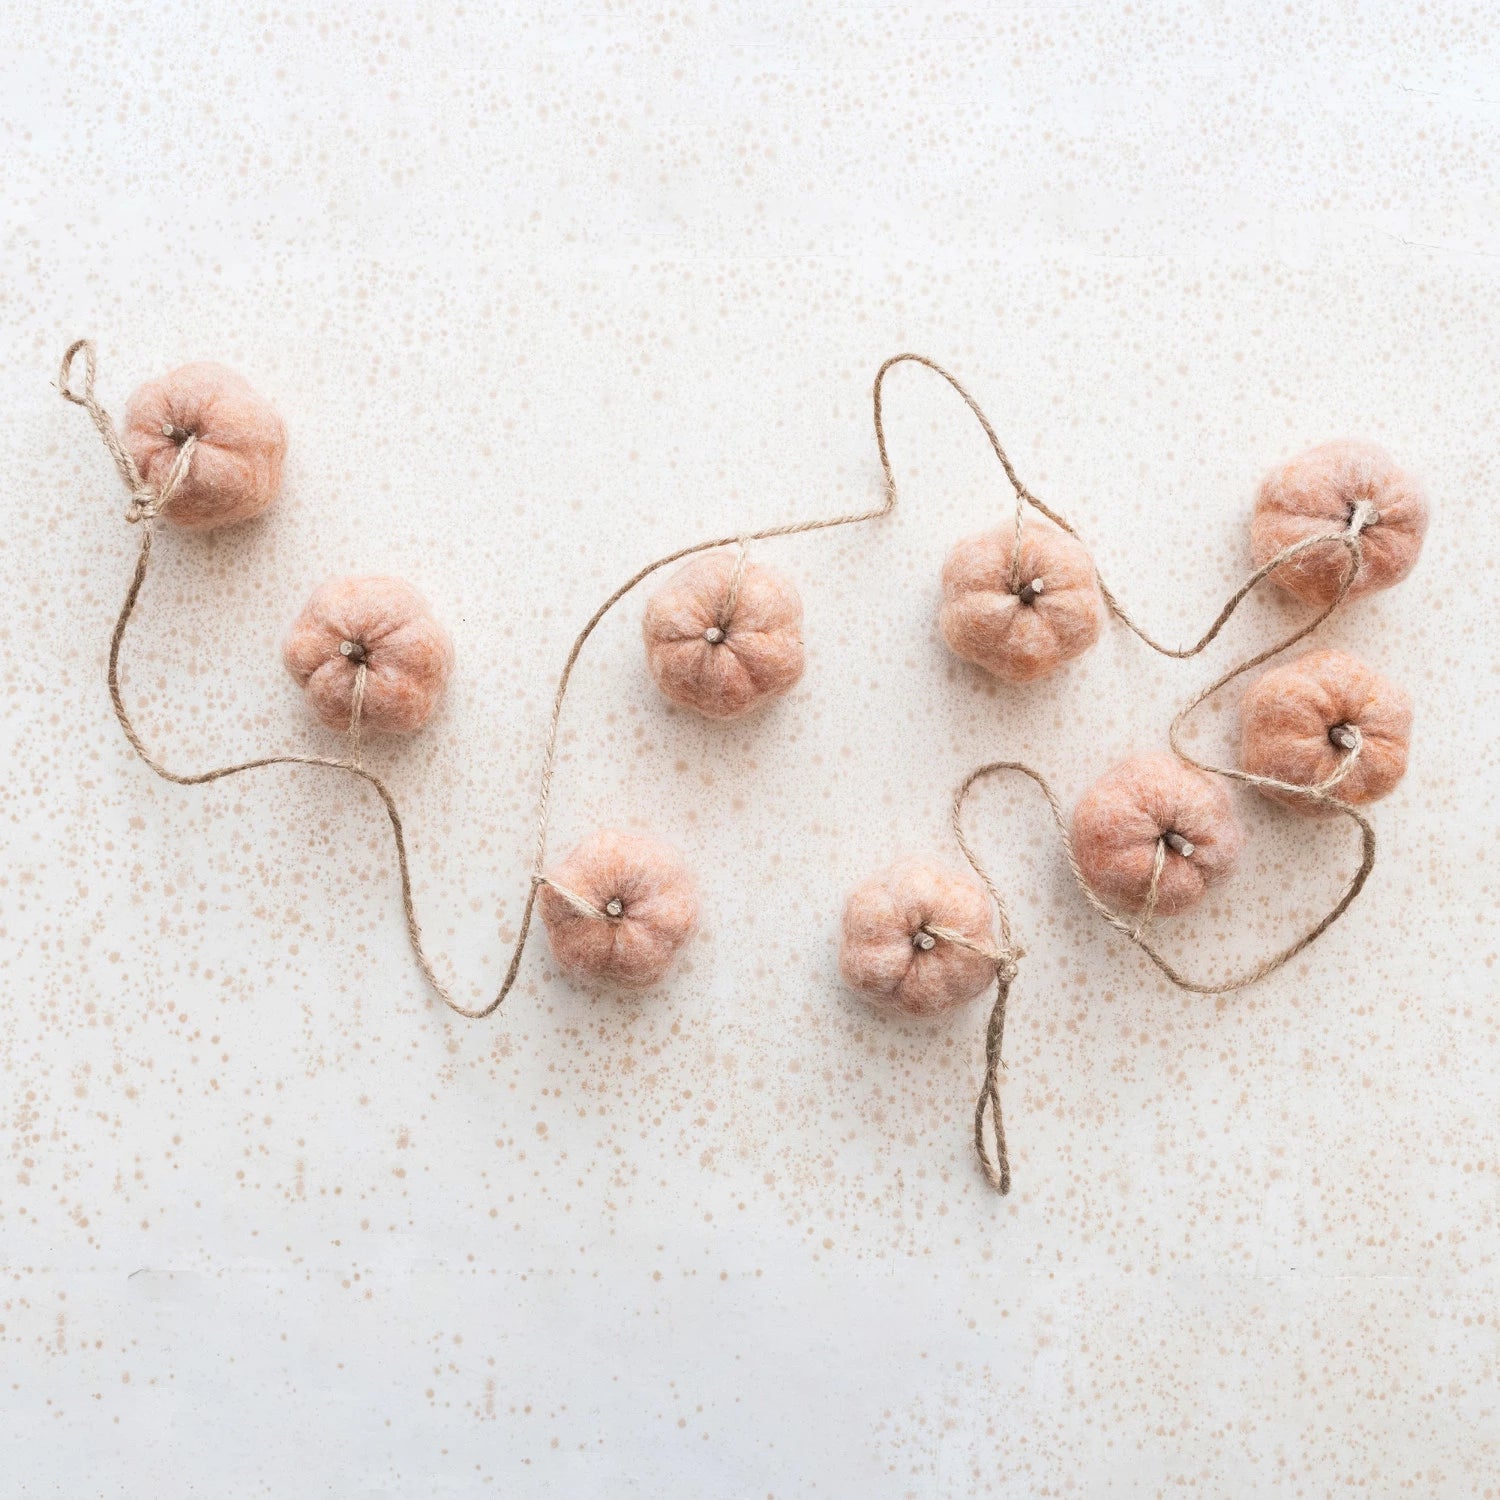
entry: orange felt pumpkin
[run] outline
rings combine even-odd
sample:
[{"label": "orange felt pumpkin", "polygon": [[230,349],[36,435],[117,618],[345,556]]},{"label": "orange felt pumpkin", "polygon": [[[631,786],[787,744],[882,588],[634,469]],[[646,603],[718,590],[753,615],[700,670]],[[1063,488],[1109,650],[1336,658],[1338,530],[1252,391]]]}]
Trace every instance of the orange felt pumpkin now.
[{"label": "orange felt pumpkin", "polygon": [[[1407,577],[1417,561],[1428,523],[1428,505],[1421,485],[1375,443],[1361,440],[1342,440],[1319,445],[1271,471],[1262,482],[1252,522],[1252,548],[1257,567],[1268,562],[1281,550],[1305,538],[1348,528],[1358,502],[1366,502],[1373,514],[1361,532],[1362,559],[1346,597],[1352,599],[1389,586]],[[1269,577],[1280,587],[1310,603],[1324,607],[1334,600],[1350,558],[1344,547],[1331,543],[1310,548],[1273,571]]]},{"label": "orange felt pumpkin", "polygon": [[790,690],[800,678],[804,667],[801,600],[793,586],[774,572],[724,550],[690,560],[649,601],[642,623],[650,673],[665,697],[715,720],[739,717]]},{"label": "orange felt pumpkin", "polygon": [[846,983],[878,1006],[916,1016],[939,1015],[971,1001],[996,980],[995,960],[944,938],[934,929],[946,929],[987,950],[993,949],[990,901],[984,889],[968,877],[953,874],[931,860],[908,860],[896,864],[856,888],[848,898],[843,915],[840,968]]},{"label": "orange felt pumpkin", "polygon": [[278,493],[287,439],[282,419],[237,373],[215,362],[201,362],[183,366],[136,389],[127,404],[122,439],[146,483],[159,490],[168,478],[183,443],[192,435],[196,440],[186,475],[161,514],[183,528],[206,530],[231,525],[257,516],[270,506]]},{"label": "orange felt pumpkin", "polygon": [[1085,881],[1098,897],[1118,911],[1140,911],[1147,903],[1159,842],[1165,851],[1156,907],[1157,915],[1181,914],[1199,903],[1208,887],[1226,877],[1233,869],[1244,838],[1222,782],[1188,766],[1170,754],[1157,752],[1128,759],[1095,782],[1075,807],[1071,831],[1072,851]]},{"label": "orange felt pumpkin", "polygon": [[613,830],[600,830],[580,844],[546,876],[537,903],[554,954],[564,968],[581,975],[633,987],[646,987],[661,979],[697,924],[698,899],[694,882],[673,848],[650,837]]},{"label": "orange felt pumpkin", "polygon": [[1048,522],[1028,521],[1021,530],[1018,572],[1013,566],[1017,543],[1014,526],[1005,526],[960,540],[952,549],[942,571],[941,631],[951,651],[1004,681],[1019,684],[1039,679],[1088,649],[1099,637],[1104,608],[1091,558],[1079,540]]},{"label": "orange felt pumpkin", "polygon": [[[1251,686],[1242,702],[1242,766],[1246,771],[1278,781],[1309,786],[1324,782],[1340,768],[1354,744],[1359,746],[1352,770],[1329,791],[1330,797],[1357,806],[1389,794],[1405,773],[1412,720],[1411,700],[1400,687],[1375,673],[1347,653],[1329,649],[1309,652],[1266,673]],[[1262,793],[1308,814],[1327,815],[1336,810],[1297,794],[1261,787]],[[1348,731],[1358,730],[1357,741]]]},{"label": "orange felt pumpkin", "polygon": [[354,577],[329,580],[317,589],[292,626],[283,645],[284,664],[303,687],[314,710],[328,727],[345,732],[350,727],[356,674],[361,663],[367,669],[360,725],[373,730],[411,732],[423,726],[438,704],[453,664],[453,647],[447,631],[433,617],[424,599],[406,583],[390,577]]}]

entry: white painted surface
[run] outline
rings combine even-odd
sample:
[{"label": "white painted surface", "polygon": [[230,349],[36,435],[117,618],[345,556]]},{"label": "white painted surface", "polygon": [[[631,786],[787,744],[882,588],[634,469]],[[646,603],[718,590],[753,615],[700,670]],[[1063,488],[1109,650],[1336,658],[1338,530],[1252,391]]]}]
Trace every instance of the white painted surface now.
[{"label": "white painted surface", "polygon": [[[1497,43],[1485,7],[783,7],[105,7],[3,0],[0,47],[4,684],[0,946],[0,1378],[6,1488],[28,1495],[802,1495],[1493,1494],[1497,1453],[1495,768]],[[1117,629],[1071,672],[1026,692],[997,690],[947,657],[935,628],[936,574],[948,544],[994,518],[1004,485],[963,407],[919,370],[891,378],[890,433],[905,490],[890,523],[766,547],[805,595],[810,670],[792,700],[753,724],[710,728],[663,708],[645,674],[632,599],[591,644],[568,707],[555,848],[606,818],[672,837],[701,874],[709,917],[687,965],[656,995],[622,1004],[559,981],[538,938],[505,1015],[477,1026],[448,1019],[425,994],[404,944],[387,835],[367,795],[286,772],[190,791],[155,782],[122,744],[103,691],[105,645],[136,543],[89,423],[49,388],[62,347],[82,333],[100,340],[102,397],[117,413],[135,382],[192,356],[234,363],[284,412],[292,437],[285,501],[266,522],[208,541],[166,536],[128,652],[128,691],[151,743],[184,768],[264,747],[330,747],[277,663],[279,635],[314,583],[337,570],[394,570],[423,587],[456,635],[461,667],[445,715],[415,742],[376,749],[408,811],[426,925],[473,996],[495,983],[521,902],[540,739],[553,677],[577,624],[638,563],[702,535],[851,508],[879,494],[867,393],[882,357],[912,347],[951,364],[985,402],[1027,480],[1081,525],[1107,578],[1167,636],[1196,634],[1248,566],[1246,516],[1260,471],[1315,439],[1371,434],[1428,480],[1436,518],[1418,573],[1326,632],[1414,692],[1419,726],[1409,778],[1376,813],[1381,863],[1352,915],[1287,973],[1221,1004],[1176,994],[1090,916],[1068,883],[1040,803],[1021,786],[978,799],[975,838],[1013,898],[1027,956],[1014,994],[1006,1091],[1018,1191],[998,1204],[969,1156],[983,1006],[939,1030],[872,1019],[838,984],[833,940],[842,892],[893,851],[952,851],[949,790],[976,760],[1014,753],[1046,768],[1069,800],[1124,752],[1160,745],[1175,705],[1296,612],[1258,599],[1207,661],[1159,662]],[[1253,844],[1236,883],[1178,934],[1220,964],[1258,956],[1325,905],[1353,860],[1348,834],[1244,804]],[[1204,743],[1228,744],[1233,704],[1206,718]]]}]

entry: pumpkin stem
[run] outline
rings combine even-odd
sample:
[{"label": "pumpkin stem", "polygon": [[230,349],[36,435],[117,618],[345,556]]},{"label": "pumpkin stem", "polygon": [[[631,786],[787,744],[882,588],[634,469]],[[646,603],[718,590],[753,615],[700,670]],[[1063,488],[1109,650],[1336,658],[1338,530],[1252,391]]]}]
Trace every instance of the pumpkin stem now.
[{"label": "pumpkin stem", "polygon": [[359,665],[365,664],[368,659],[368,650],[362,643],[346,640],[340,644],[340,654],[349,660],[352,664]]},{"label": "pumpkin stem", "polygon": [[1018,592],[1019,599],[1022,604],[1031,605],[1038,596],[1044,592],[1044,579],[1037,578],[1021,588]]},{"label": "pumpkin stem", "polygon": [[1163,836],[1166,843],[1177,853],[1184,858],[1191,857],[1195,850],[1195,845],[1178,832],[1174,831],[1167,831]]},{"label": "pumpkin stem", "polygon": [[1360,740],[1358,732],[1353,726],[1347,723],[1340,723],[1330,728],[1328,732],[1328,739],[1336,747],[1348,751],[1352,751],[1358,747]]}]

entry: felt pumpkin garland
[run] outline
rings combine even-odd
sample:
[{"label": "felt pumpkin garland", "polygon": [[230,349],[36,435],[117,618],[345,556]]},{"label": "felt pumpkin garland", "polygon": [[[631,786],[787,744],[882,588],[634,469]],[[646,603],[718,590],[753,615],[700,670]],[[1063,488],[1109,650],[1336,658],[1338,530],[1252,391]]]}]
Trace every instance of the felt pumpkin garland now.
[{"label": "felt pumpkin garland", "polygon": [[[1218,689],[1305,638],[1348,598],[1400,581],[1414,565],[1428,516],[1422,491],[1373,444],[1328,444],[1276,470],[1263,485],[1252,535],[1258,566],[1193,646],[1165,647],[1135,623],[1101,579],[1073,527],[1023,485],[979,404],[953,375],[922,355],[889,358],[876,374],[872,406],[885,498],[871,509],[686,546],[641,568],[596,609],[574,640],[557,683],[543,757],[533,863],[517,937],[498,993],[478,1008],[458,1003],[432,967],[415,910],[402,817],[387,784],[361,761],[363,731],[414,732],[431,719],[453,666],[452,640],[414,589],[393,578],[334,579],[317,590],[288,633],[282,655],[320,720],[349,738],[345,756],[279,754],[190,774],[170,770],[152,755],[134,726],[120,689],[120,649],[148,573],[155,519],[204,530],[257,517],[275,501],[287,439],[279,417],[240,377],[216,364],[187,365],[133,395],[122,436],[95,396],[96,352],[82,339],[64,354],[60,393],[88,411],[131,497],[125,519],[142,526],[138,561],[110,639],[108,682],[114,713],[132,749],[161,778],[193,786],[274,764],[346,772],[373,788],[392,823],[409,943],[429,986],[453,1012],[475,1020],[495,1012],[513,988],[537,909],[556,958],[569,973],[634,988],[659,983],[697,923],[695,882],[671,847],[642,835],[601,829],[555,866],[546,853],[561,714],[574,666],[595,628],[628,593],[664,567],[685,562],[648,603],[642,623],[649,672],[666,698],[716,720],[753,712],[792,689],[803,673],[802,606],[793,585],[747,557],[749,543],[879,519],[898,498],[883,422],[883,381],[896,364],[918,363],[943,378],[977,418],[1016,495],[1013,519],[956,544],[943,568],[942,634],[953,651],[1014,685],[1036,680],[1089,649],[1110,613],[1155,651],[1181,659],[1205,650],[1247,595],[1266,577],[1321,607],[1314,619],[1209,684],[1174,719],[1167,737],[1172,752],[1137,757],[1098,781],[1068,820],[1045,777],[1018,761],[981,764],[959,786],[952,808],[953,835],[979,883],[927,859],[898,863],[858,888],[845,906],[839,968],[848,984],[879,1007],[925,1017],[947,1015],[995,984],[973,1140],[986,1177],[1003,1194],[1011,1180],[999,1092],[1006,1004],[1022,958],[1005,901],[970,845],[963,814],[973,788],[997,773],[1023,774],[1043,791],[1083,898],[1182,989],[1222,994],[1267,976],[1312,942],[1353,902],[1374,864],[1374,830],[1355,806],[1387,793],[1403,773],[1411,716],[1405,694],[1340,652],[1315,652],[1266,674],[1245,697],[1243,768],[1203,766],[1180,743],[1183,721]],[[1345,815],[1361,829],[1362,862],[1336,903],[1309,931],[1247,973],[1220,983],[1188,978],[1155,946],[1153,922],[1188,908],[1231,870],[1243,837],[1218,777],[1243,782],[1299,810]],[[81,392],[70,383],[80,353],[85,367]]]}]

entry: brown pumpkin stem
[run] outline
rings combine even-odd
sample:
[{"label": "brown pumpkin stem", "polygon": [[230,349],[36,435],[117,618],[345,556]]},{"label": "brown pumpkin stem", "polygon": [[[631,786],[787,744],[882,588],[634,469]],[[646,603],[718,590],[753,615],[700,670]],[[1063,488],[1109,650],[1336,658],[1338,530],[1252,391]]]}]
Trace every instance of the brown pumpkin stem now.
[{"label": "brown pumpkin stem", "polygon": [[1018,598],[1022,604],[1027,605],[1034,603],[1035,599],[1044,592],[1044,580],[1039,578],[1033,580],[1021,588],[1018,593]]}]

